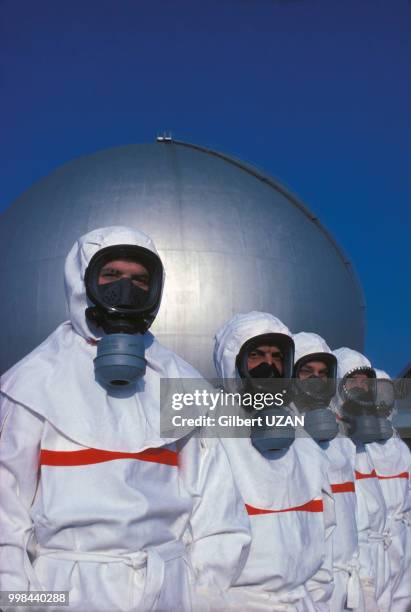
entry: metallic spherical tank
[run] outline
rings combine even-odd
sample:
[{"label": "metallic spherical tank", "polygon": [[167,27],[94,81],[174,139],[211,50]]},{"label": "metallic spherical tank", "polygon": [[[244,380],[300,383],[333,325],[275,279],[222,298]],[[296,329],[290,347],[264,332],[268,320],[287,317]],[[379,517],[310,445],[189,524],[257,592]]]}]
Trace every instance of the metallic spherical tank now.
[{"label": "metallic spherical tank", "polygon": [[400,372],[397,377],[396,385],[400,387],[399,398],[396,403],[396,411],[393,418],[393,423],[396,428],[409,447],[411,448],[411,362],[409,362]]},{"label": "metallic spherical tank", "polygon": [[63,282],[64,259],[76,238],[94,228],[112,225],[130,225],[153,237],[166,269],[166,282],[162,305],[152,330],[160,341],[177,352],[207,376],[213,376],[212,353],[213,336],[217,329],[236,313],[258,310],[270,312],[281,319],[295,332],[303,330],[317,332],[326,338],[331,347],[348,346],[362,351],[364,336],[364,307],[362,293],[349,262],[319,222],[301,202],[276,181],[240,161],[205,148],[160,138],[156,143],[111,148],[67,163],[23,193],[0,217],[0,266],[3,288],[0,306],[0,372],[4,371],[36,346],[62,321],[67,318]]}]

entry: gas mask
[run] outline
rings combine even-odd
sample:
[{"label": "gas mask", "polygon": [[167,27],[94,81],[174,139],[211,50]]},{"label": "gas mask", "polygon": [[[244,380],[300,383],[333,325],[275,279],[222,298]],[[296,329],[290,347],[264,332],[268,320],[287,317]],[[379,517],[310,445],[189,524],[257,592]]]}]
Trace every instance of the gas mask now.
[{"label": "gas mask", "polygon": [[395,403],[395,390],[393,382],[390,379],[380,379],[376,380],[376,406],[377,418],[380,429],[380,441],[385,441],[392,437],[393,433],[393,428],[389,419],[388,418],[392,413]]},{"label": "gas mask", "polygon": [[249,374],[252,379],[277,379],[281,378],[281,374],[277,368],[274,364],[270,364],[263,362],[253,368],[248,370]]},{"label": "gas mask", "polygon": [[[144,375],[146,366],[144,341],[143,334],[147,331],[154,319],[160,303],[163,280],[163,267],[159,257],[146,248],[133,245],[115,245],[99,250],[92,258],[85,272],[85,283],[88,300],[92,305],[85,310],[88,321],[106,333],[98,343],[97,355],[94,361],[96,381],[106,387],[128,386]],[[140,287],[128,276],[117,279],[113,275],[113,281],[101,282],[102,269],[110,262],[115,261],[139,263],[146,269],[149,277],[147,290]]]},{"label": "gas mask", "polygon": [[[331,401],[336,392],[336,383],[337,361],[334,355],[320,352],[304,356],[297,361],[294,368],[293,393],[293,400],[297,408],[305,414],[304,423],[304,428],[311,437],[318,442],[324,442],[334,439],[338,433],[338,425],[335,416],[328,408]],[[303,367],[311,362],[323,362],[327,367],[327,378],[323,378],[312,374],[305,378],[300,378],[300,373]]]},{"label": "gas mask", "polygon": [[[134,285],[132,281],[128,278],[124,278],[99,286],[99,295],[103,302],[109,306],[126,308],[139,309],[144,308],[147,298],[147,291],[139,287]],[[106,321],[107,326],[113,326],[113,322]]]},{"label": "gas mask", "polygon": [[[343,399],[342,410],[343,419],[348,425],[348,435],[357,443],[370,443],[380,440],[380,425],[377,417],[376,400],[376,375],[374,369],[367,367],[358,368],[350,372],[340,381],[339,390],[340,394]],[[363,373],[368,377],[363,380],[357,380],[352,376]]]},{"label": "gas mask", "polygon": [[[268,416],[288,416],[284,408],[289,402],[288,394],[292,372],[292,368],[294,352],[294,342],[288,335],[279,333],[269,333],[253,337],[243,344],[236,360],[236,366],[243,383],[243,391],[253,394],[260,393],[269,393],[275,396],[278,392],[283,398],[283,407],[269,406],[262,408],[263,424]],[[251,440],[253,445],[260,453],[269,458],[271,454],[273,458],[277,456],[275,452],[289,447],[295,439],[295,429],[290,425],[275,427],[264,424],[251,427]],[[275,364],[263,361],[254,367],[249,368],[249,361],[250,355],[258,351],[261,346],[277,347],[281,354],[282,368],[282,373]]]}]

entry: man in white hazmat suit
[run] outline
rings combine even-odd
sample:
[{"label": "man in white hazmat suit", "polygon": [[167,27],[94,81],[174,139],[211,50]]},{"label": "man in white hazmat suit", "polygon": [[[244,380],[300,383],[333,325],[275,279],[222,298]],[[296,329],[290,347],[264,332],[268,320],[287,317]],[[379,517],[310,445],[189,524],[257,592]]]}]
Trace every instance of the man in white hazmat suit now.
[{"label": "man in white hazmat suit", "polygon": [[388,550],[391,544],[391,538],[387,526],[387,508],[377,475],[366,447],[379,437],[379,427],[375,414],[375,387],[376,375],[369,360],[357,351],[345,347],[332,351],[338,362],[337,374],[339,383],[334,406],[344,427],[345,433],[351,437],[356,447],[355,463],[356,475],[357,518],[360,559],[360,575],[363,589],[366,611],[390,612],[392,582],[391,581]]},{"label": "man in white hazmat suit", "polygon": [[[318,446],[309,437],[293,439],[294,434],[280,437],[278,441],[264,437],[269,432],[262,430],[263,437],[250,438],[222,438],[238,486],[250,517],[252,530],[252,544],[246,565],[229,593],[232,609],[245,612],[308,611],[329,609],[327,602],[332,592],[332,573],[326,559],[327,546],[334,523],[333,501],[327,479],[327,461]],[[238,389],[238,380],[244,377],[245,388],[262,388],[260,381],[279,377],[281,388],[291,376],[293,361],[293,344],[289,330],[275,317],[267,313],[251,312],[234,316],[215,336],[214,361],[218,376],[222,379],[225,391],[230,393]],[[314,591],[310,593],[305,585],[316,573],[319,578]],[[272,409],[283,414],[289,414],[281,409]],[[265,442],[272,444],[269,450]]]},{"label": "man in white hazmat suit", "polygon": [[335,415],[330,408],[330,402],[335,394],[337,369],[337,361],[324,339],[315,333],[301,332],[293,335],[295,346],[295,365],[294,369],[295,387],[293,406],[301,414],[305,414],[305,428],[319,444],[329,460],[329,476],[335,504],[336,526],[332,536],[334,588],[330,603],[331,611],[364,610],[362,590],[359,575],[359,558],[357,524],[357,508],[355,492],[355,446],[349,438],[338,431],[338,427]]},{"label": "man in white hazmat suit", "polygon": [[377,400],[378,418],[382,426],[383,435],[381,441],[366,444],[366,452],[375,471],[386,503],[388,515],[387,529],[390,533],[391,543],[387,551],[389,560],[392,586],[390,612],[405,612],[411,608],[411,532],[410,515],[411,507],[410,486],[411,456],[409,448],[401,439],[398,433],[390,424],[395,403],[395,391],[394,386],[388,374],[380,370],[375,370],[377,375]]},{"label": "man in white hazmat suit", "polygon": [[175,354],[159,344],[147,330],[159,307],[163,282],[163,267],[152,242],[145,234],[127,227],[110,227],[92,231],[76,241],[65,263],[65,282],[70,318],[1,379],[0,483],[1,487],[0,582],[1,590],[28,590],[69,591],[71,612],[178,611],[201,610],[230,585],[244,561],[249,541],[248,519],[241,499],[236,493],[225,452],[216,440],[201,440],[191,436],[177,441],[160,437],[160,378],[201,378],[195,370]]}]

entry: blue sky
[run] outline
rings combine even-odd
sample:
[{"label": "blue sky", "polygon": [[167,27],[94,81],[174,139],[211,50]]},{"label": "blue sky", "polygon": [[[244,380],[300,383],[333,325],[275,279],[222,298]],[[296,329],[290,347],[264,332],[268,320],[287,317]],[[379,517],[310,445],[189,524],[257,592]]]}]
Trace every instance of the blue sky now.
[{"label": "blue sky", "polygon": [[409,0],[213,0],[81,0],[0,0],[0,33],[2,144],[0,151],[0,210],[4,210],[28,186],[71,158],[115,145],[153,141],[157,133],[171,129],[173,136],[241,157],[279,179],[297,193],[333,234],[355,266],[364,290],[368,308],[367,353],[376,365],[395,375],[411,358],[411,299],[409,272],[410,207],[411,5]]}]

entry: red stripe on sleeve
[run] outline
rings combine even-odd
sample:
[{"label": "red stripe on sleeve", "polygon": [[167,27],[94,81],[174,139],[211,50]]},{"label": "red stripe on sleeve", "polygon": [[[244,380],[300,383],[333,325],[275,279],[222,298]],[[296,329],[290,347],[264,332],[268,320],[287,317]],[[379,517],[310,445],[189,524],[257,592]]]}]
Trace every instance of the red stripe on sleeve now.
[{"label": "red stripe on sleeve", "polygon": [[408,472],[404,472],[394,475],[386,475],[388,476],[377,475],[378,479],[383,479],[381,480],[387,479],[391,479],[400,478],[409,479],[409,474]]},{"label": "red stripe on sleeve", "polygon": [[355,486],[354,482],[350,481],[342,483],[331,484],[331,489],[333,493],[337,493],[354,492],[355,494]]},{"label": "red stripe on sleeve", "polygon": [[356,469],[355,474],[356,480],[366,479],[371,478],[377,478],[377,475],[375,470],[374,470],[370,473],[364,473],[358,472]]},{"label": "red stripe on sleeve", "polygon": [[311,500],[311,501],[301,506],[278,510],[264,509],[254,507],[248,504],[244,504],[249,515],[255,515],[277,513],[281,513],[294,511],[317,512],[323,512],[323,500]]},{"label": "red stripe on sleeve", "polygon": [[165,448],[152,448],[138,453],[116,452],[90,448],[76,451],[65,451],[41,450],[40,465],[57,466],[77,466],[95,464],[120,459],[134,459],[138,460],[158,463],[173,466],[178,466],[178,453]]}]

